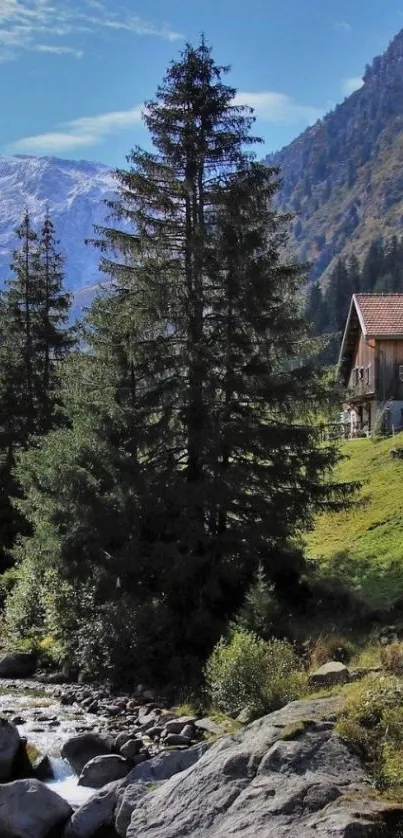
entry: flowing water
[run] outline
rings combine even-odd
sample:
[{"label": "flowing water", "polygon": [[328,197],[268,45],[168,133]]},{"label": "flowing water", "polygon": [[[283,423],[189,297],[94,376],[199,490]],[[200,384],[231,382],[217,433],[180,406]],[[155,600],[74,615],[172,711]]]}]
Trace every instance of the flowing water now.
[{"label": "flowing water", "polygon": [[83,803],[93,794],[93,790],[78,785],[78,779],[67,762],[61,758],[61,747],[68,738],[84,731],[98,731],[105,728],[106,718],[85,712],[77,705],[64,706],[52,696],[52,691],[38,684],[4,681],[0,680],[0,714],[15,722],[21,736],[26,738],[29,745],[35,746],[39,754],[49,756],[55,778],[45,783],[74,807]]}]

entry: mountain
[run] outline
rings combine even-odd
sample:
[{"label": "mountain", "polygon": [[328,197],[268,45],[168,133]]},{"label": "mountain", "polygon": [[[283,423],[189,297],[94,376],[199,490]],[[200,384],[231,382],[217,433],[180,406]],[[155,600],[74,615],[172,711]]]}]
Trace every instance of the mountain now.
[{"label": "mountain", "polygon": [[66,283],[70,290],[79,292],[76,299],[87,299],[88,293],[80,290],[94,285],[100,279],[98,267],[100,254],[94,247],[85,244],[85,240],[92,237],[94,224],[102,224],[106,221],[107,211],[104,201],[113,195],[114,181],[110,170],[104,165],[83,161],[69,161],[50,157],[0,156],[0,287],[9,274],[10,254],[16,243],[15,230],[21,220],[24,209],[28,208],[35,228],[42,222],[48,207],[55,225],[56,233],[66,260]]},{"label": "mountain", "polygon": [[279,196],[279,206],[295,213],[290,244],[292,251],[303,261],[311,261],[313,279],[326,279],[338,256],[347,257],[354,253],[361,262],[373,241],[378,238],[389,239],[394,235],[401,236],[403,232],[403,29],[394,39],[385,53],[374,60],[365,70],[362,87],[282,150],[266,158],[267,164],[281,167],[283,182]]}]

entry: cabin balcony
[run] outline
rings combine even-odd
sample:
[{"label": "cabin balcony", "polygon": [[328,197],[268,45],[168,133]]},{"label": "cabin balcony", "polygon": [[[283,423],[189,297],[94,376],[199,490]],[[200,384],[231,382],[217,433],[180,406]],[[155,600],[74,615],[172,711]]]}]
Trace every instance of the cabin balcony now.
[{"label": "cabin balcony", "polygon": [[347,400],[352,403],[358,402],[362,400],[374,398],[376,389],[375,386],[375,378],[373,370],[371,366],[365,368],[363,367],[354,369],[350,378],[347,394]]}]

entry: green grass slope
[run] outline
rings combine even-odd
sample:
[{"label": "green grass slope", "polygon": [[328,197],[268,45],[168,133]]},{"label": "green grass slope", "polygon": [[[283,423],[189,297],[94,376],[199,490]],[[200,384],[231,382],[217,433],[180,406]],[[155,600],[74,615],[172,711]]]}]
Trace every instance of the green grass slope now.
[{"label": "green grass slope", "polygon": [[363,486],[357,496],[358,503],[346,513],[324,514],[318,517],[315,529],[306,539],[307,555],[316,563],[321,574],[339,579],[360,593],[366,601],[376,608],[389,609],[403,596],[403,460],[393,459],[390,452],[394,447],[403,447],[403,433],[395,437],[380,441],[358,439],[343,443],[342,450],[344,458],[338,467],[337,479],[348,481],[360,480]]}]

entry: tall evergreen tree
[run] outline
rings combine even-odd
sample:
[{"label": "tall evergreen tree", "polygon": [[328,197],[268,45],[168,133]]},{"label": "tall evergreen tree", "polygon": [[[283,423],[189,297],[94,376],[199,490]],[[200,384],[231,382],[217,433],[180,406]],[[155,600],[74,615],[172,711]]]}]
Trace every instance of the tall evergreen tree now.
[{"label": "tall evergreen tree", "polygon": [[60,363],[74,344],[74,336],[72,328],[67,325],[71,296],[64,288],[63,258],[58,248],[52,221],[47,213],[42,227],[38,244],[35,319],[36,360],[38,372],[36,390],[37,414],[37,432],[41,434],[47,433],[56,423],[55,408],[59,400],[60,382]]},{"label": "tall evergreen tree", "polygon": [[[228,618],[236,611],[261,562],[269,580],[287,588],[298,574],[286,548],[291,537],[310,524],[314,511],[327,505],[337,509],[345,503],[344,488],[326,483],[323,475],[338,460],[335,447],[321,445],[319,429],[309,418],[322,395],[320,376],[302,360],[307,348],[306,323],[300,312],[297,292],[303,280],[300,266],[282,261],[288,218],[280,218],[271,207],[277,173],[256,163],[250,152],[252,117],[248,109],[234,105],[235,90],[223,82],[227,69],[216,65],[204,41],[196,48],[187,45],[179,60],[172,63],[154,101],[148,103],[144,117],[155,151],[134,150],[129,156],[130,169],[117,172],[118,197],[110,206],[119,226],[99,230],[103,269],[113,278],[114,291],[92,313],[88,338],[89,352],[83,364],[86,385],[95,388],[91,404],[69,393],[72,427],[23,459],[23,480],[35,533],[25,546],[28,555],[39,548],[69,581],[80,566],[82,580],[94,584],[98,614],[131,596],[133,615],[148,609],[147,632],[164,629],[165,644],[153,672],[163,673],[167,638],[173,655],[203,658]],[[118,510],[128,527],[103,526],[117,521]],[[133,635],[140,644],[139,623]],[[116,576],[122,585],[114,595]],[[149,655],[158,651],[148,642]]]},{"label": "tall evergreen tree", "polygon": [[338,259],[335,266],[330,275],[329,282],[326,294],[326,303],[329,311],[330,331],[339,333],[343,331],[350,304],[353,291],[351,277],[346,262],[342,259]]},{"label": "tall evergreen tree", "polygon": [[58,368],[59,360],[72,344],[71,331],[64,327],[70,299],[63,291],[62,261],[56,250],[52,224],[49,218],[45,219],[40,239],[34,230],[27,210],[17,231],[20,246],[13,254],[11,268],[14,274],[7,282],[0,301],[0,461],[3,475],[0,519],[4,537],[0,542],[0,550],[10,549],[17,532],[24,529],[20,515],[12,507],[11,498],[20,494],[13,473],[16,451],[27,447],[32,437],[47,433],[58,421],[55,411],[60,383]]}]

